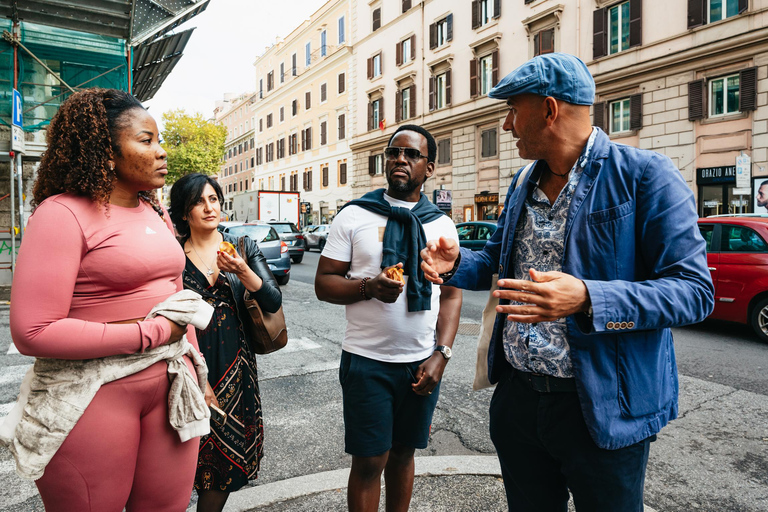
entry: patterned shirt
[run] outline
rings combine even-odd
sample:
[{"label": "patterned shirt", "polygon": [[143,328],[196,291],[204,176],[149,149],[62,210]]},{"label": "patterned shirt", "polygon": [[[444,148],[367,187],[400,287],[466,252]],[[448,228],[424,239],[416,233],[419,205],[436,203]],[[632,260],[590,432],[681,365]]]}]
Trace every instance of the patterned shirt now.
[{"label": "patterned shirt", "polygon": [[[581,177],[598,131],[594,128],[579,158],[571,169],[568,181],[552,205],[542,190],[537,185],[525,201],[525,207],[517,224],[512,252],[512,270],[515,279],[531,280],[528,270],[534,268],[541,272],[562,271],[565,229],[572,196]],[[574,377],[568,343],[566,319],[562,318],[556,321],[531,324],[506,321],[503,342],[506,360],[518,370],[565,378]]]}]

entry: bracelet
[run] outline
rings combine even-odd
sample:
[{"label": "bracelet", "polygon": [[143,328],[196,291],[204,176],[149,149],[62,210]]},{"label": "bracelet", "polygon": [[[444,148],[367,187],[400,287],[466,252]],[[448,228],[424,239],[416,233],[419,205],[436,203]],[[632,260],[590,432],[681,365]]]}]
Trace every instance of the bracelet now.
[{"label": "bracelet", "polygon": [[461,255],[460,253],[456,260],[453,267],[450,271],[440,274],[439,275],[440,279],[442,279],[444,283],[445,282],[449,280],[453,277],[459,266],[461,259]]},{"label": "bracelet", "polygon": [[370,298],[366,293],[366,284],[370,279],[370,277],[366,277],[361,280],[359,288],[359,292],[361,296],[364,300],[370,300]]}]

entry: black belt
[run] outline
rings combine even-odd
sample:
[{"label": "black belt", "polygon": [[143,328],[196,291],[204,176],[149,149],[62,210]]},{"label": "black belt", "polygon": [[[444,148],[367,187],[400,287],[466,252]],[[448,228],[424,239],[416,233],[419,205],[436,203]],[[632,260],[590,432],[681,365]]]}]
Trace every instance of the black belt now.
[{"label": "black belt", "polygon": [[513,368],[514,378],[520,378],[525,382],[535,391],[542,393],[551,393],[576,392],[576,384],[574,378],[561,378],[540,374],[520,371]]}]

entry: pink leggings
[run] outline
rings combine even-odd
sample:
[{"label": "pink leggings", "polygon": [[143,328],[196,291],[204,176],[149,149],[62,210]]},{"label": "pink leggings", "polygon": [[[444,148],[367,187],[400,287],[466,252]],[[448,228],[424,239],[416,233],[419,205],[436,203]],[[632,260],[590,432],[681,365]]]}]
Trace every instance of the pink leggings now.
[{"label": "pink leggings", "polygon": [[36,483],[47,512],[91,511],[96,512],[121,512],[125,506],[127,511],[160,512],[184,511],[188,506],[193,486],[199,442],[198,437],[181,444],[178,434],[169,424],[167,406],[169,386],[166,363],[160,362],[141,372],[103,386],[96,395],[75,427],[46,468],[44,474]]}]

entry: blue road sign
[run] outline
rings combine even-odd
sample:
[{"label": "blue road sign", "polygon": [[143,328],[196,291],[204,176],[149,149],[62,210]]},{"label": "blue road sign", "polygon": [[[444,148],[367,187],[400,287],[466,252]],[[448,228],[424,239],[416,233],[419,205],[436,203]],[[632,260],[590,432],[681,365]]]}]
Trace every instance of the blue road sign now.
[{"label": "blue road sign", "polygon": [[12,109],[12,124],[19,127],[22,127],[22,99],[21,95],[19,91],[13,88],[13,96],[12,100],[13,104]]}]

